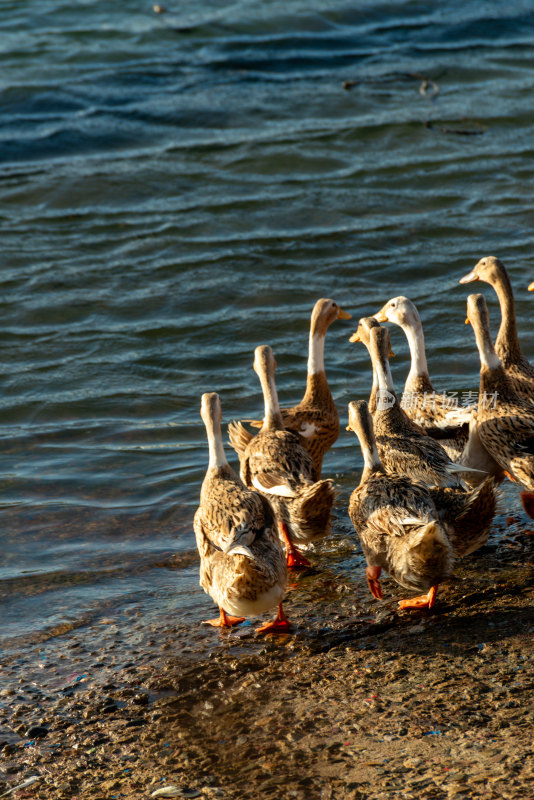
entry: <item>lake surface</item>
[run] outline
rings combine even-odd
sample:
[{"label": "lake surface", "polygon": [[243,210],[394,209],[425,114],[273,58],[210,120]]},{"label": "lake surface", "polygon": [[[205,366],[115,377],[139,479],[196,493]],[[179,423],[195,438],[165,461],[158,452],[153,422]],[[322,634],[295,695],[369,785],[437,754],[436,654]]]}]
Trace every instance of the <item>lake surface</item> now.
[{"label": "lake surface", "polygon": [[[1,636],[10,650],[114,614],[137,613],[150,629],[177,614],[194,626],[214,608],[199,586],[192,521],[207,463],[206,435],[199,414],[201,393],[216,390],[221,396],[224,420],[262,415],[262,398],[252,363],[254,347],[268,342],[276,352],[278,393],[286,407],[300,399],[304,389],[310,312],[317,297],[333,297],[354,319],[333,324],[326,341],[327,374],[342,417],[342,434],[323,465],[340,487],[334,539],[324,545],[327,560],[342,541],[344,557],[332,564],[362,583],[363,560],[351,533],[345,505],[363,466],[356,440],[344,430],[348,401],[369,395],[370,371],[365,349],[347,342],[360,317],[375,312],[392,296],[405,293],[418,305],[424,324],[431,377],[441,390],[464,392],[477,389],[479,364],[472,329],[464,325],[466,295],[473,290],[487,294],[494,332],[499,318],[495,295],[488,286],[460,287],[458,281],[482,255],[499,255],[509,268],[515,291],[522,348],[532,358],[533,297],[525,289],[534,278],[534,116],[534,15],[531,2],[358,2],[179,2],[159,14],[141,2],[3,2],[0,7],[0,209],[1,529],[0,578]],[[407,346],[400,328],[393,328],[394,376],[400,387],[407,372]],[[506,486],[504,512],[520,509],[514,490]]]}]

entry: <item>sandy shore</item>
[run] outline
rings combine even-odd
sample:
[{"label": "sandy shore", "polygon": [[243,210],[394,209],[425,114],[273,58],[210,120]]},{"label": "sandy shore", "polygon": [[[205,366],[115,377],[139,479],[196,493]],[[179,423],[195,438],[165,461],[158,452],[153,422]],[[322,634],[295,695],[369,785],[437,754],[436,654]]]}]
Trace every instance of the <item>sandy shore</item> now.
[{"label": "sandy shore", "polygon": [[423,800],[534,798],[533,697],[534,570],[532,564],[534,533],[518,519],[512,520],[495,545],[490,543],[456,569],[456,579],[441,589],[433,612],[398,612],[396,602],[401,593],[388,581],[386,601],[378,603],[368,596],[355,598],[350,580],[323,574],[298,577],[286,605],[296,630],[290,635],[260,638],[251,626],[225,633],[205,629],[200,650],[189,645],[190,625],[172,620],[141,652],[131,647],[128,662],[123,649],[92,650],[81,630],[67,634],[68,666],[76,672],[68,677],[60,658],[38,664],[42,645],[4,660],[0,744],[0,793],[37,777],[13,796],[60,800],[135,799],[153,796],[343,800]]}]

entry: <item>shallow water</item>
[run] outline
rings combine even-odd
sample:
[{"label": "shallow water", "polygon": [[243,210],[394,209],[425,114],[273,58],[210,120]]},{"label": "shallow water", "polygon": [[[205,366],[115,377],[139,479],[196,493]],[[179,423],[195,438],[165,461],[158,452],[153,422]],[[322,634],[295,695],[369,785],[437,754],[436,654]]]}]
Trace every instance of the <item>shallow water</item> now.
[{"label": "shallow water", "polygon": [[[0,334],[2,471],[0,590],[3,636],[6,645],[35,640],[130,607],[141,609],[148,626],[175,612],[198,621],[212,606],[199,587],[191,523],[207,461],[205,434],[198,411],[202,391],[219,391],[225,420],[262,415],[262,399],[251,364],[254,346],[269,342],[276,353],[278,390],[284,406],[301,398],[305,377],[309,315],[318,296],[334,297],[355,319],[332,326],[326,344],[327,375],[344,422],[348,400],[367,396],[371,380],[365,351],[347,341],[358,317],[374,312],[390,297],[402,293],[414,299],[423,317],[431,375],[440,389],[462,393],[477,388],[478,363],[472,331],[464,323],[466,289],[457,282],[482,255],[497,254],[507,263],[514,285],[523,350],[534,357],[531,327],[533,297],[525,289],[534,276],[532,236],[534,21],[530,3],[465,1],[442,5],[416,2],[329,3],[183,2],[155,15],[148,4],[36,0],[30,6],[7,1],[1,5],[0,208],[2,263],[0,274]],[[335,569],[362,570],[358,546],[351,546],[346,504],[362,464],[354,438],[344,431],[323,465],[341,486],[334,541],[325,545],[324,561]],[[399,329],[393,329],[394,376],[401,386],[407,367],[407,346]],[[475,286],[488,297],[494,331],[499,310],[489,286]],[[519,509],[514,491],[507,487],[504,512]]]}]

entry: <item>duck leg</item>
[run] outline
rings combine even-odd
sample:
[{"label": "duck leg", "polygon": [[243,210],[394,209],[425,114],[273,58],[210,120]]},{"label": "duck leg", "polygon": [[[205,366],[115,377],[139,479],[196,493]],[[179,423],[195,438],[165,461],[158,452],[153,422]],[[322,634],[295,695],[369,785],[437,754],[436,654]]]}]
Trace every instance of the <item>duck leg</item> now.
[{"label": "duck leg", "polygon": [[520,495],[521,500],[523,507],[525,511],[529,517],[534,518],[534,492],[522,491]]},{"label": "duck leg", "polygon": [[280,603],[278,609],[278,613],[275,619],[265,623],[255,630],[260,633],[287,633],[290,629],[290,624],[283,609],[282,603]]},{"label": "duck leg", "polygon": [[282,522],[278,522],[279,529],[286,545],[287,563],[288,568],[297,569],[305,569],[311,567],[311,563],[301,554],[291,540],[289,534],[286,523]]},{"label": "duck leg", "polygon": [[381,572],[381,567],[374,567],[366,566],[366,575],[369,588],[372,595],[377,599],[383,599],[383,593],[381,585],[379,579]]},{"label": "duck leg", "polygon": [[225,610],[220,607],[220,616],[214,619],[203,621],[202,625],[203,624],[207,624],[214,627],[218,627],[225,628],[233,626],[238,624],[244,621],[246,617],[236,617],[226,614]]},{"label": "duck leg", "polygon": [[433,607],[437,593],[438,585],[436,585],[431,587],[428,594],[417,597],[399,601],[398,605],[402,609],[407,609],[418,610],[427,608],[430,609]]}]

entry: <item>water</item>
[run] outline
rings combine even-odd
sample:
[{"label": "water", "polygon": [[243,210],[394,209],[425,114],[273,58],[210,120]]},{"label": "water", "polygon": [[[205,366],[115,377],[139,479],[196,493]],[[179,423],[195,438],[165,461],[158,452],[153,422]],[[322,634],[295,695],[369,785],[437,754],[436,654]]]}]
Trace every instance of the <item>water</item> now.
[{"label": "water", "polygon": [[[534,20],[530,2],[371,2],[216,2],[169,4],[166,14],[155,14],[148,3],[32,1],[31,5],[5,1],[0,8],[0,221],[2,232],[0,307],[2,546],[0,565],[1,635],[7,648],[43,639],[131,607],[139,611],[149,628],[177,613],[195,625],[212,607],[199,587],[192,522],[207,461],[206,435],[198,413],[202,391],[219,391],[225,420],[262,415],[260,387],[251,366],[254,346],[268,342],[276,352],[278,389],[284,406],[299,401],[304,387],[309,314],[318,296],[332,297],[353,314],[354,323],[335,323],[326,340],[327,374],[344,423],[348,400],[367,396],[371,378],[365,350],[347,341],[359,317],[377,311],[389,297],[402,293],[416,301],[423,319],[431,374],[438,388],[461,392],[477,387],[478,362],[471,328],[464,327],[466,289],[457,282],[482,255],[498,254],[510,268],[524,352],[534,357],[530,334],[533,298],[525,291],[534,274],[532,239]],[[346,503],[362,465],[355,439],[343,430],[324,467],[340,486],[334,541],[326,544],[324,558],[361,581],[362,557],[350,539]],[[407,346],[399,329],[393,329],[394,375],[400,386],[407,371]],[[499,316],[490,287],[478,287],[489,299],[494,332]],[[507,508],[519,509],[514,491],[506,488]]]}]

